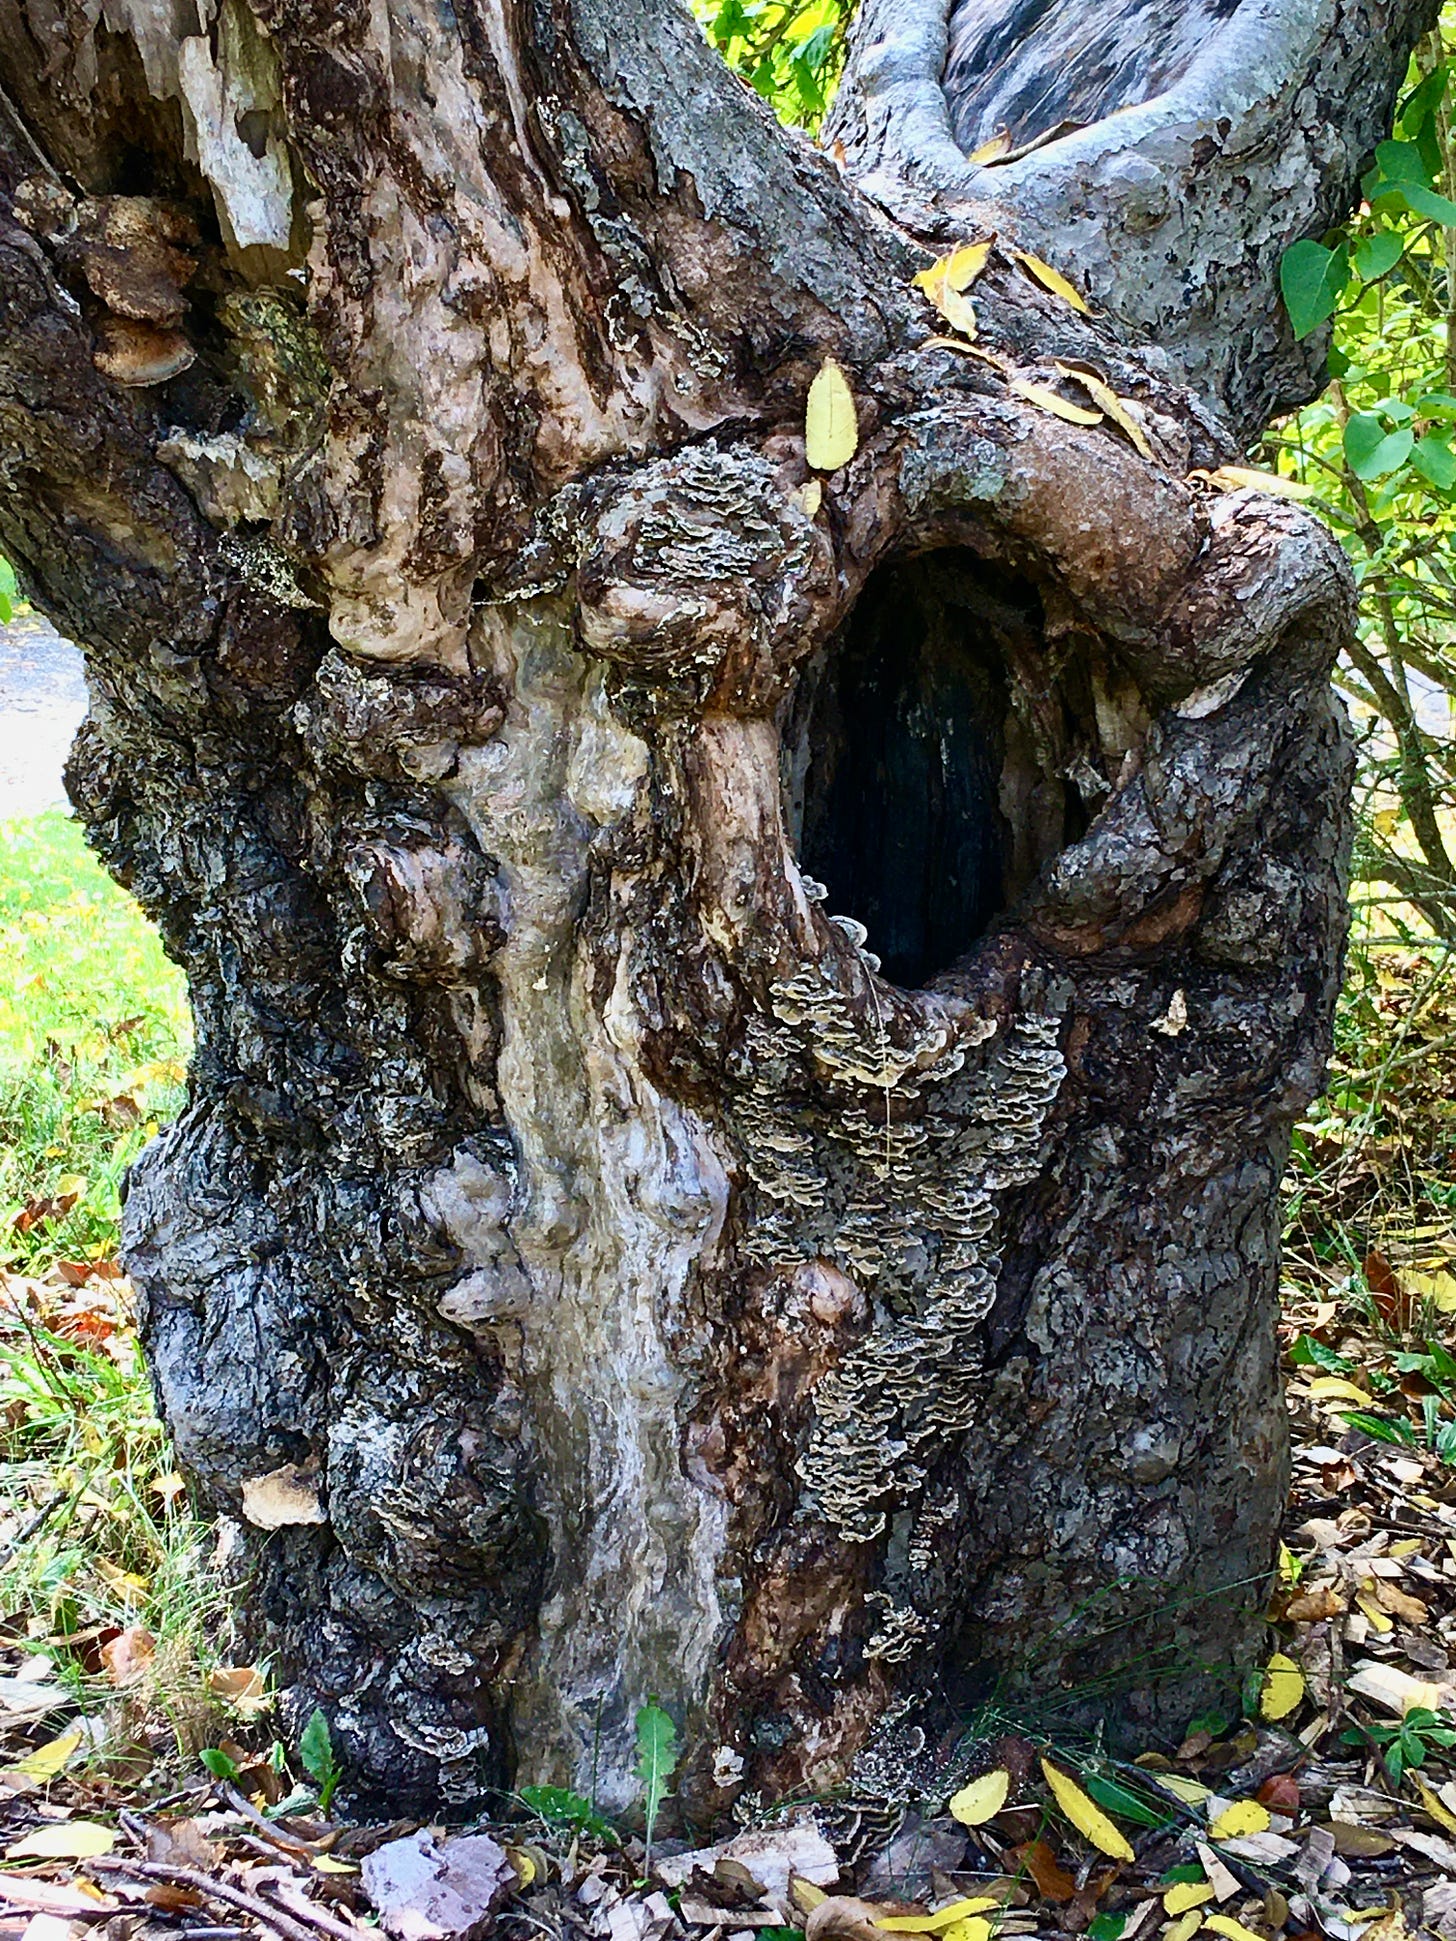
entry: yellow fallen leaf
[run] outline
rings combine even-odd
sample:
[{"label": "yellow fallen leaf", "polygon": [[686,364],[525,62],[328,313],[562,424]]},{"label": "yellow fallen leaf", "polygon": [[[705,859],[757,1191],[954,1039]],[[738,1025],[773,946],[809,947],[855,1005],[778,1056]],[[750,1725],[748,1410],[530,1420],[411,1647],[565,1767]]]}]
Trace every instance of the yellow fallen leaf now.
[{"label": "yellow fallen leaf", "polygon": [[1044,1757],[1040,1760],[1042,1771],[1059,1807],[1071,1824],[1102,1852],[1118,1860],[1133,1861],[1135,1857],[1132,1847],[1118,1828],[1069,1776],[1061,1772]]},{"label": "yellow fallen leaf", "polygon": [[962,1919],[943,1931],[942,1941],[991,1941],[992,1925],[990,1921],[982,1917]]},{"label": "yellow fallen leaf", "polygon": [[74,1730],[44,1744],[18,1762],[3,1769],[8,1774],[21,1776],[44,1782],[53,1778],[60,1773],[82,1742],[82,1731]]},{"label": "yellow fallen leaf", "polygon": [[952,1817],[968,1827],[980,1825],[992,1818],[1005,1804],[1009,1792],[1010,1776],[1007,1770],[998,1768],[973,1780],[950,1798],[948,1809]]},{"label": "yellow fallen leaf", "polygon": [[1112,421],[1124,432],[1141,456],[1151,460],[1154,455],[1142,428],[1126,407],[1125,403],[1111,387],[1094,374],[1066,364],[1058,360],[1055,367],[1061,374],[1081,386]]},{"label": "yellow fallen leaf", "polygon": [[875,1923],[876,1927],[893,1933],[924,1934],[944,1934],[969,1921],[970,1917],[1000,1906],[994,1898],[982,1897],[955,1901],[925,1916],[880,1916]]},{"label": "yellow fallen leaf", "polygon": [[979,332],[974,306],[970,299],[953,291],[947,286],[942,286],[934,300],[937,309],[951,327],[959,331],[967,338],[975,338]]},{"label": "yellow fallen leaf", "polygon": [[1298,1706],[1304,1696],[1305,1682],[1299,1666],[1285,1654],[1275,1653],[1271,1657],[1266,1668],[1260,1699],[1260,1713],[1265,1720],[1273,1722],[1284,1718]]},{"label": "yellow fallen leaf", "polygon": [[1016,250],[1011,253],[1034,279],[1050,292],[1080,312],[1089,313],[1089,306],[1069,281],[1058,271],[1038,257],[1027,251]]},{"label": "yellow fallen leaf", "polygon": [[805,444],[807,462],[816,470],[834,472],[850,461],[858,448],[857,416],[852,391],[843,371],[835,360],[827,358],[810,386],[806,407]]},{"label": "yellow fallen leaf", "polygon": [[792,1876],[790,1880],[790,1896],[801,1913],[807,1913],[828,1898],[826,1890],[818,1885],[801,1876]]},{"label": "yellow fallen leaf", "polygon": [[987,263],[994,241],[988,238],[961,246],[916,275],[912,285],[921,289],[935,301],[933,293],[937,285],[943,284],[955,293],[962,293],[974,282]]},{"label": "yellow fallen leaf", "polygon": [[1230,1839],[1269,1831],[1271,1816],[1263,1805],[1253,1800],[1240,1800],[1231,1804],[1211,1822],[1209,1832],[1214,1840]]},{"label": "yellow fallen leaf", "polygon": [[1221,466],[1211,471],[1196,471],[1189,476],[1204,481],[1223,491],[1252,489],[1296,499],[1307,499],[1314,496],[1314,487],[1293,479],[1251,468],[1232,466]]},{"label": "yellow fallen leaf", "polygon": [[1042,409],[1068,422],[1080,425],[1094,425],[1103,422],[1103,414],[1071,403],[1048,388],[1019,378],[1012,378],[1010,382],[1010,389]]},{"label": "yellow fallen leaf", "polygon": [[1308,1385],[1309,1393],[1317,1399],[1337,1398],[1361,1405],[1369,1405],[1371,1398],[1369,1392],[1343,1377],[1333,1376],[1322,1376],[1311,1379]]},{"label": "yellow fallen leaf", "polygon": [[[327,1853],[313,1857],[312,1863],[314,1870],[326,1874],[343,1875],[358,1874],[360,1870],[358,1864],[333,1857]],[[534,1878],[535,1862],[527,1855],[523,1855],[522,1859],[531,1870],[531,1877]],[[514,1855],[519,1853],[519,1849],[508,1849],[508,1853]],[[530,1885],[530,1880],[523,1880],[522,1885]]]},{"label": "yellow fallen leaf", "polygon": [[1357,1593],[1355,1602],[1376,1632],[1380,1634],[1394,1629],[1393,1621],[1383,1609],[1372,1591],[1361,1590]]},{"label": "yellow fallen leaf", "polygon": [[523,1848],[515,1846],[508,1846],[505,1851],[517,1875],[519,1885],[521,1889],[528,1888],[537,1877],[537,1862],[530,1852]]},{"label": "yellow fallen leaf", "polygon": [[1003,129],[969,153],[967,159],[971,164],[984,166],[998,161],[1010,151],[1012,145],[1009,130]]},{"label": "yellow fallen leaf", "polygon": [[1162,1941],[1189,1941],[1201,1925],[1203,1917],[1199,1909],[1195,1908],[1164,1927],[1162,1934]]},{"label": "yellow fallen leaf", "polygon": [[1167,1773],[1153,1770],[1147,1775],[1151,1780],[1185,1805],[1199,1806],[1212,1796],[1211,1789],[1200,1782],[1176,1773]]},{"label": "yellow fallen leaf", "polygon": [[921,349],[940,348],[950,350],[979,359],[1004,375],[1006,370],[1004,360],[995,354],[965,341],[939,336],[934,336],[926,340]]},{"label": "yellow fallen leaf", "polygon": [[1406,1775],[1413,1783],[1425,1812],[1448,1833],[1456,1834],[1456,1814],[1446,1807],[1438,1796],[1417,1773],[1408,1768]]},{"label": "yellow fallen leaf", "polygon": [[90,1821],[71,1821],[42,1827],[7,1848],[4,1853],[7,1860],[33,1859],[89,1859],[109,1853],[115,1845],[116,1834],[112,1829]]},{"label": "yellow fallen leaf", "polygon": [[1211,1884],[1206,1881],[1188,1881],[1173,1883],[1163,1894],[1164,1911],[1170,1916],[1182,1915],[1213,1898],[1214,1890]]},{"label": "yellow fallen leaf", "polygon": [[1456,1275],[1443,1269],[1427,1273],[1401,1268],[1397,1277],[1404,1292],[1412,1299],[1429,1301],[1440,1312],[1456,1311]]},{"label": "yellow fallen leaf", "polygon": [[1204,1916],[1203,1928],[1226,1937],[1226,1941],[1264,1941],[1264,1937],[1231,1917],[1220,1914]]}]

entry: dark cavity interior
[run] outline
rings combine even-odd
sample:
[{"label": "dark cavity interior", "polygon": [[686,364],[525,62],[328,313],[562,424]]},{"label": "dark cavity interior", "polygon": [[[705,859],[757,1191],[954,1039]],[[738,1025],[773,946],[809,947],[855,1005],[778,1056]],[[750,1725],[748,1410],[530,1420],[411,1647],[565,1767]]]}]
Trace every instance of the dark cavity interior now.
[{"label": "dark cavity interior", "polygon": [[965,955],[1067,834],[1068,789],[1049,775],[1026,686],[1042,663],[1039,604],[1029,587],[997,575],[968,551],[948,549],[886,567],[872,576],[843,630],[804,670],[783,729],[785,793],[802,869],[828,889],[827,912],[857,918],[888,979],[905,986],[922,985]]},{"label": "dark cavity interior", "polygon": [[966,153],[1005,133],[1015,150],[1152,98],[1172,87],[1238,8],[1241,0],[1191,0],[1174,7],[1165,0],[1008,0],[956,0],[951,12],[944,86],[955,136]]}]

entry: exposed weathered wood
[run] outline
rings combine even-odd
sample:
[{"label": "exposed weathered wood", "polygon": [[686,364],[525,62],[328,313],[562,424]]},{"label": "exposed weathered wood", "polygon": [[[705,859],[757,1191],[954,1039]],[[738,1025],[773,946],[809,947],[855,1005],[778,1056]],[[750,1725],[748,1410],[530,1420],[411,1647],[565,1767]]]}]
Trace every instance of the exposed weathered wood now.
[{"label": "exposed weathered wood", "polygon": [[[0,0],[0,545],[88,654],[93,700],[70,786],[100,852],[154,914],[189,976],[199,1035],[190,1106],[133,1174],[126,1235],[163,1411],[204,1500],[242,1520],[249,1620],[276,1656],[295,1718],[322,1701],[356,1789],[404,1802],[547,1778],[630,1799],[632,1712],[656,1693],[685,1726],[690,1810],[711,1817],[750,1789],[916,1784],[914,1738],[1002,1679],[1085,1686],[1146,1729],[1243,1663],[1255,1639],[1285,1470],[1274,1344],[1279,1182],[1291,1123],[1318,1084],[1342,942],[1348,748],[1327,672],[1352,618],[1339,548],[1286,502],[1189,480],[1237,451],[1218,395],[1244,420],[1298,362],[1267,304],[1206,385],[1223,309],[1195,309],[1186,338],[1142,347],[1084,235],[1017,191],[974,299],[995,366],[931,343],[942,324],[909,281],[927,252],[804,138],[783,131],[664,0],[348,4],[230,0],[206,23],[187,0]],[[874,0],[861,21],[844,121],[883,201],[914,176],[927,230],[963,233],[963,167],[905,137],[952,112],[887,90]],[[1330,86],[1299,111],[1334,150],[1374,129],[1414,18],[1342,12]],[[1059,385],[1058,360],[1091,367],[1129,398],[1150,446],[1048,414],[1007,380]],[[802,433],[808,383],[831,354],[854,385],[861,445],[833,477],[810,477]],[[1078,274],[1109,309],[1085,318],[1028,278],[1006,250],[1014,231]],[[1343,161],[1290,194],[1291,235],[1350,186]],[[973,184],[1027,183],[1060,141]],[[1190,224],[1180,273],[1218,281]],[[1266,283],[1271,195],[1249,199]]]}]

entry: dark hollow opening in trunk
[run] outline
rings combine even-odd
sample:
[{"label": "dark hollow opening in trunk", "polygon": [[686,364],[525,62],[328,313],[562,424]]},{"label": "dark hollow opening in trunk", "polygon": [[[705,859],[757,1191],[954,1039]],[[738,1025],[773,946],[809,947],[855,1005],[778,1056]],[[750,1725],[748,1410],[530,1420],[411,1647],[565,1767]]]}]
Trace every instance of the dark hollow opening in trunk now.
[{"label": "dark hollow opening in trunk", "polygon": [[859,920],[887,978],[906,987],[922,985],[965,955],[1006,906],[1020,870],[1015,817],[1018,773],[1032,765],[1013,703],[1013,663],[1025,667],[1040,645],[1039,604],[1031,588],[994,571],[967,549],[947,549],[889,565],[872,576],[841,633],[806,667],[784,728],[786,794],[803,870],[827,886],[829,911]]}]

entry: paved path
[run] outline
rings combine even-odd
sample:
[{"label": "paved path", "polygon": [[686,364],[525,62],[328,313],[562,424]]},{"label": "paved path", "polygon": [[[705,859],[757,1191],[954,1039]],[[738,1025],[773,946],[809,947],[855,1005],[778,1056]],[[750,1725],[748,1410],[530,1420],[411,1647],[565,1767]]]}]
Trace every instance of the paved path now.
[{"label": "paved path", "polygon": [[26,612],[0,628],[0,820],[33,815],[52,807],[68,808],[62,781],[62,766],[87,707],[82,658],[76,647],[61,638],[40,615]]}]

